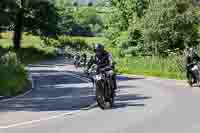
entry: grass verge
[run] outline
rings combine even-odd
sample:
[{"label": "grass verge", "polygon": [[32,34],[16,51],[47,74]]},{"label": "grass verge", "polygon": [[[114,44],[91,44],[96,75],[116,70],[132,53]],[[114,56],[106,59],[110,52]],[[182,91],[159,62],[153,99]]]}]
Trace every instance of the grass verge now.
[{"label": "grass verge", "polygon": [[168,78],[175,79],[185,79],[185,72],[183,62],[181,58],[182,57],[177,57],[169,58],[171,57],[166,58],[152,57],[127,57],[118,60],[118,64],[117,68],[120,73],[129,74],[143,75],[148,76],[152,76]]},{"label": "grass verge", "polygon": [[[44,43],[40,38],[40,37],[35,36],[31,35],[27,35],[26,33],[23,34],[22,47],[18,53],[19,56],[21,61],[23,64],[27,64],[39,61],[46,59],[52,58],[56,56],[56,48],[52,46],[48,46],[44,45]],[[8,51],[12,50],[13,46],[12,37],[12,32],[5,32],[7,33],[3,33],[2,36],[4,38],[0,39],[0,54],[1,53],[2,53],[1,51]]]}]

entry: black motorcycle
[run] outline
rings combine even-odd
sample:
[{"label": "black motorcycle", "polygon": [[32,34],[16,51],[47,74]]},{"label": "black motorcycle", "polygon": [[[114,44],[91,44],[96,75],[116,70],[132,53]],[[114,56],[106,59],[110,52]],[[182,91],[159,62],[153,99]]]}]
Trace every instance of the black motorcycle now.
[{"label": "black motorcycle", "polygon": [[200,76],[198,63],[190,63],[192,64],[188,64],[187,67],[187,68],[189,72],[189,76],[188,79],[189,77],[188,82],[191,87],[192,86],[195,84],[199,85],[200,81]]},{"label": "black motorcycle", "polygon": [[81,64],[80,61],[76,60],[78,61],[74,61],[74,65],[77,70],[79,68]]},{"label": "black motorcycle", "polygon": [[91,78],[94,85],[94,87],[96,91],[96,98],[98,106],[102,109],[105,109],[112,108],[114,104],[114,98],[115,94],[113,81],[111,76],[113,72],[114,71],[110,70],[109,71],[104,69],[103,71],[103,69],[101,70],[96,71],[96,72],[92,77],[92,79],[90,76],[90,80]]}]

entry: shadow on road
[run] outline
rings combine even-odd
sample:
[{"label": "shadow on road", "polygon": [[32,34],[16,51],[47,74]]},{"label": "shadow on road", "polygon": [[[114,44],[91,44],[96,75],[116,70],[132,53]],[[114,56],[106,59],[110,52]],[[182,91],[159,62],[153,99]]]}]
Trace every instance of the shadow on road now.
[{"label": "shadow on road", "polygon": [[117,78],[118,81],[124,81],[137,80],[142,80],[146,78],[141,77],[131,77],[120,75],[118,75]]},{"label": "shadow on road", "polygon": [[140,88],[138,86],[132,85],[118,85],[118,87],[120,90],[120,91],[124,89],[131,88]]},{"label": "shadow on road", "polygon": [[[0,104],[0,112],[17,111],[30,111],[34,112],[49,111],[66,111],[79,110],[81,109],[89,106],[95,102],[95,94],[93,89],[91,85],[87,82],[68,73],[71,73],[81,75],[81,73],[79,72],[66,71],[46,70],[31,70],[31,73],[35,74],[33,75],[34,80],[35,88],[32,92],[27,95],[7,102],[1,103]],[[116,97],[116,107],[114,108],[121,108],[129,106],[144,106],[144,104],[136,104],[132,102],[134,101],[148,99],[151,97],[146,97],[139,95],[133,95],[127,94],[125,95],[120,95]],[[127,78],[127,80],[140,80],[137,78]],[[43,67],[47,67],[50,65],[45,63],[44,62]],[[66,65],[65,62],[64,65]]]},{"label": "shadow on road", "polygon": [[[116,109],[130,107],[143,107],[146,105],[142,103],[141,104],[141,100],[147,100],[152,98],[150,97],[148,97],[137,94],[138,95],[125,94],[127,95],[121,95],[117,96],[115,100],[114,107],[111,109]],[[98,108],[98,105],[94,105],[96,106],[93,106],[90,108],[84,110],[90,110],[96,108]],[[136,103],[138,102],[139,99],[140,101],[140,103]]]},{"label": "shadow on road", "polygon": [[93,97],[94,92],[92,86],[87,82],[73,76],[64,72],[65,71],[45,70],[36,70],[38,71],[33,71],[30,73],[35,73],[33,77],[35,87],[33,91],[27,95],[24,96],[7,102],[1,103],[0,104],[0,112],[15,111],[31,111],[35,112],[46,111],[63,111],[80,110],[80,109],[88,106],[94,103],[94,95]]},{"label": "shadow on road", "polygon": [[141,103],[141,100],[146,100],[151,99],[151,97],[143,96],[139,94],[132,95],[130,94],[123,94],[125,95],[120,95],[116,97],[114,109],[118,108],[122,108],[136,106],[137,108],[137,106],[141,107],[145,106],[145,104],[137,103],[139,99]]},{"label": "shadow on road", "polygon": [[142,100],[151,99],[151,97],[143,96],[139,94],[131,95],[133,94],[122,94],[124,95],[120,95],[116,97],[116,101],[127,101],[138,100]]}]

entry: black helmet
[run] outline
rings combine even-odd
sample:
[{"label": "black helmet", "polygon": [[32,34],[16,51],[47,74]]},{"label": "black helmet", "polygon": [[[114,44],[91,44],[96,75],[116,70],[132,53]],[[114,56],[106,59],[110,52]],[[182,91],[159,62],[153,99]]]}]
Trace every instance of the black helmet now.
[{"label": "black helmet", "polygon": [[96,43],[95,50],[96,51],[104,51],[104,46],[102,44],[98,43],[97,45]]}]

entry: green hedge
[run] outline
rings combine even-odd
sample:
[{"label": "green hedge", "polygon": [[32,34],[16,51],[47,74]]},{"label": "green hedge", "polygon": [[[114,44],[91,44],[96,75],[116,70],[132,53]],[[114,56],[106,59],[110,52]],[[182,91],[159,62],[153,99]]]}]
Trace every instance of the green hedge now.
[{"label": "green hedge", "polygon": [[60,36],[58,40],[59,41],[61,46],[66,47],[68,47],[75,50],[80,51],[87,50],[91,50],[92,48],[92,46],[87,43],[83,38],[75,38],[68,36]]},{"label": "green hedge", "polygon": [[27,89],[28,89],[30,84],[28,80],[28,76],[24,66],[17,60],[17,58],[16,54],[12,52],[8,52],[8,53],[1,57],[0,60],[0,75],[3,75],[1,76],[0,77],[0,95],[3,96],[13,96],[23,92]]}]

